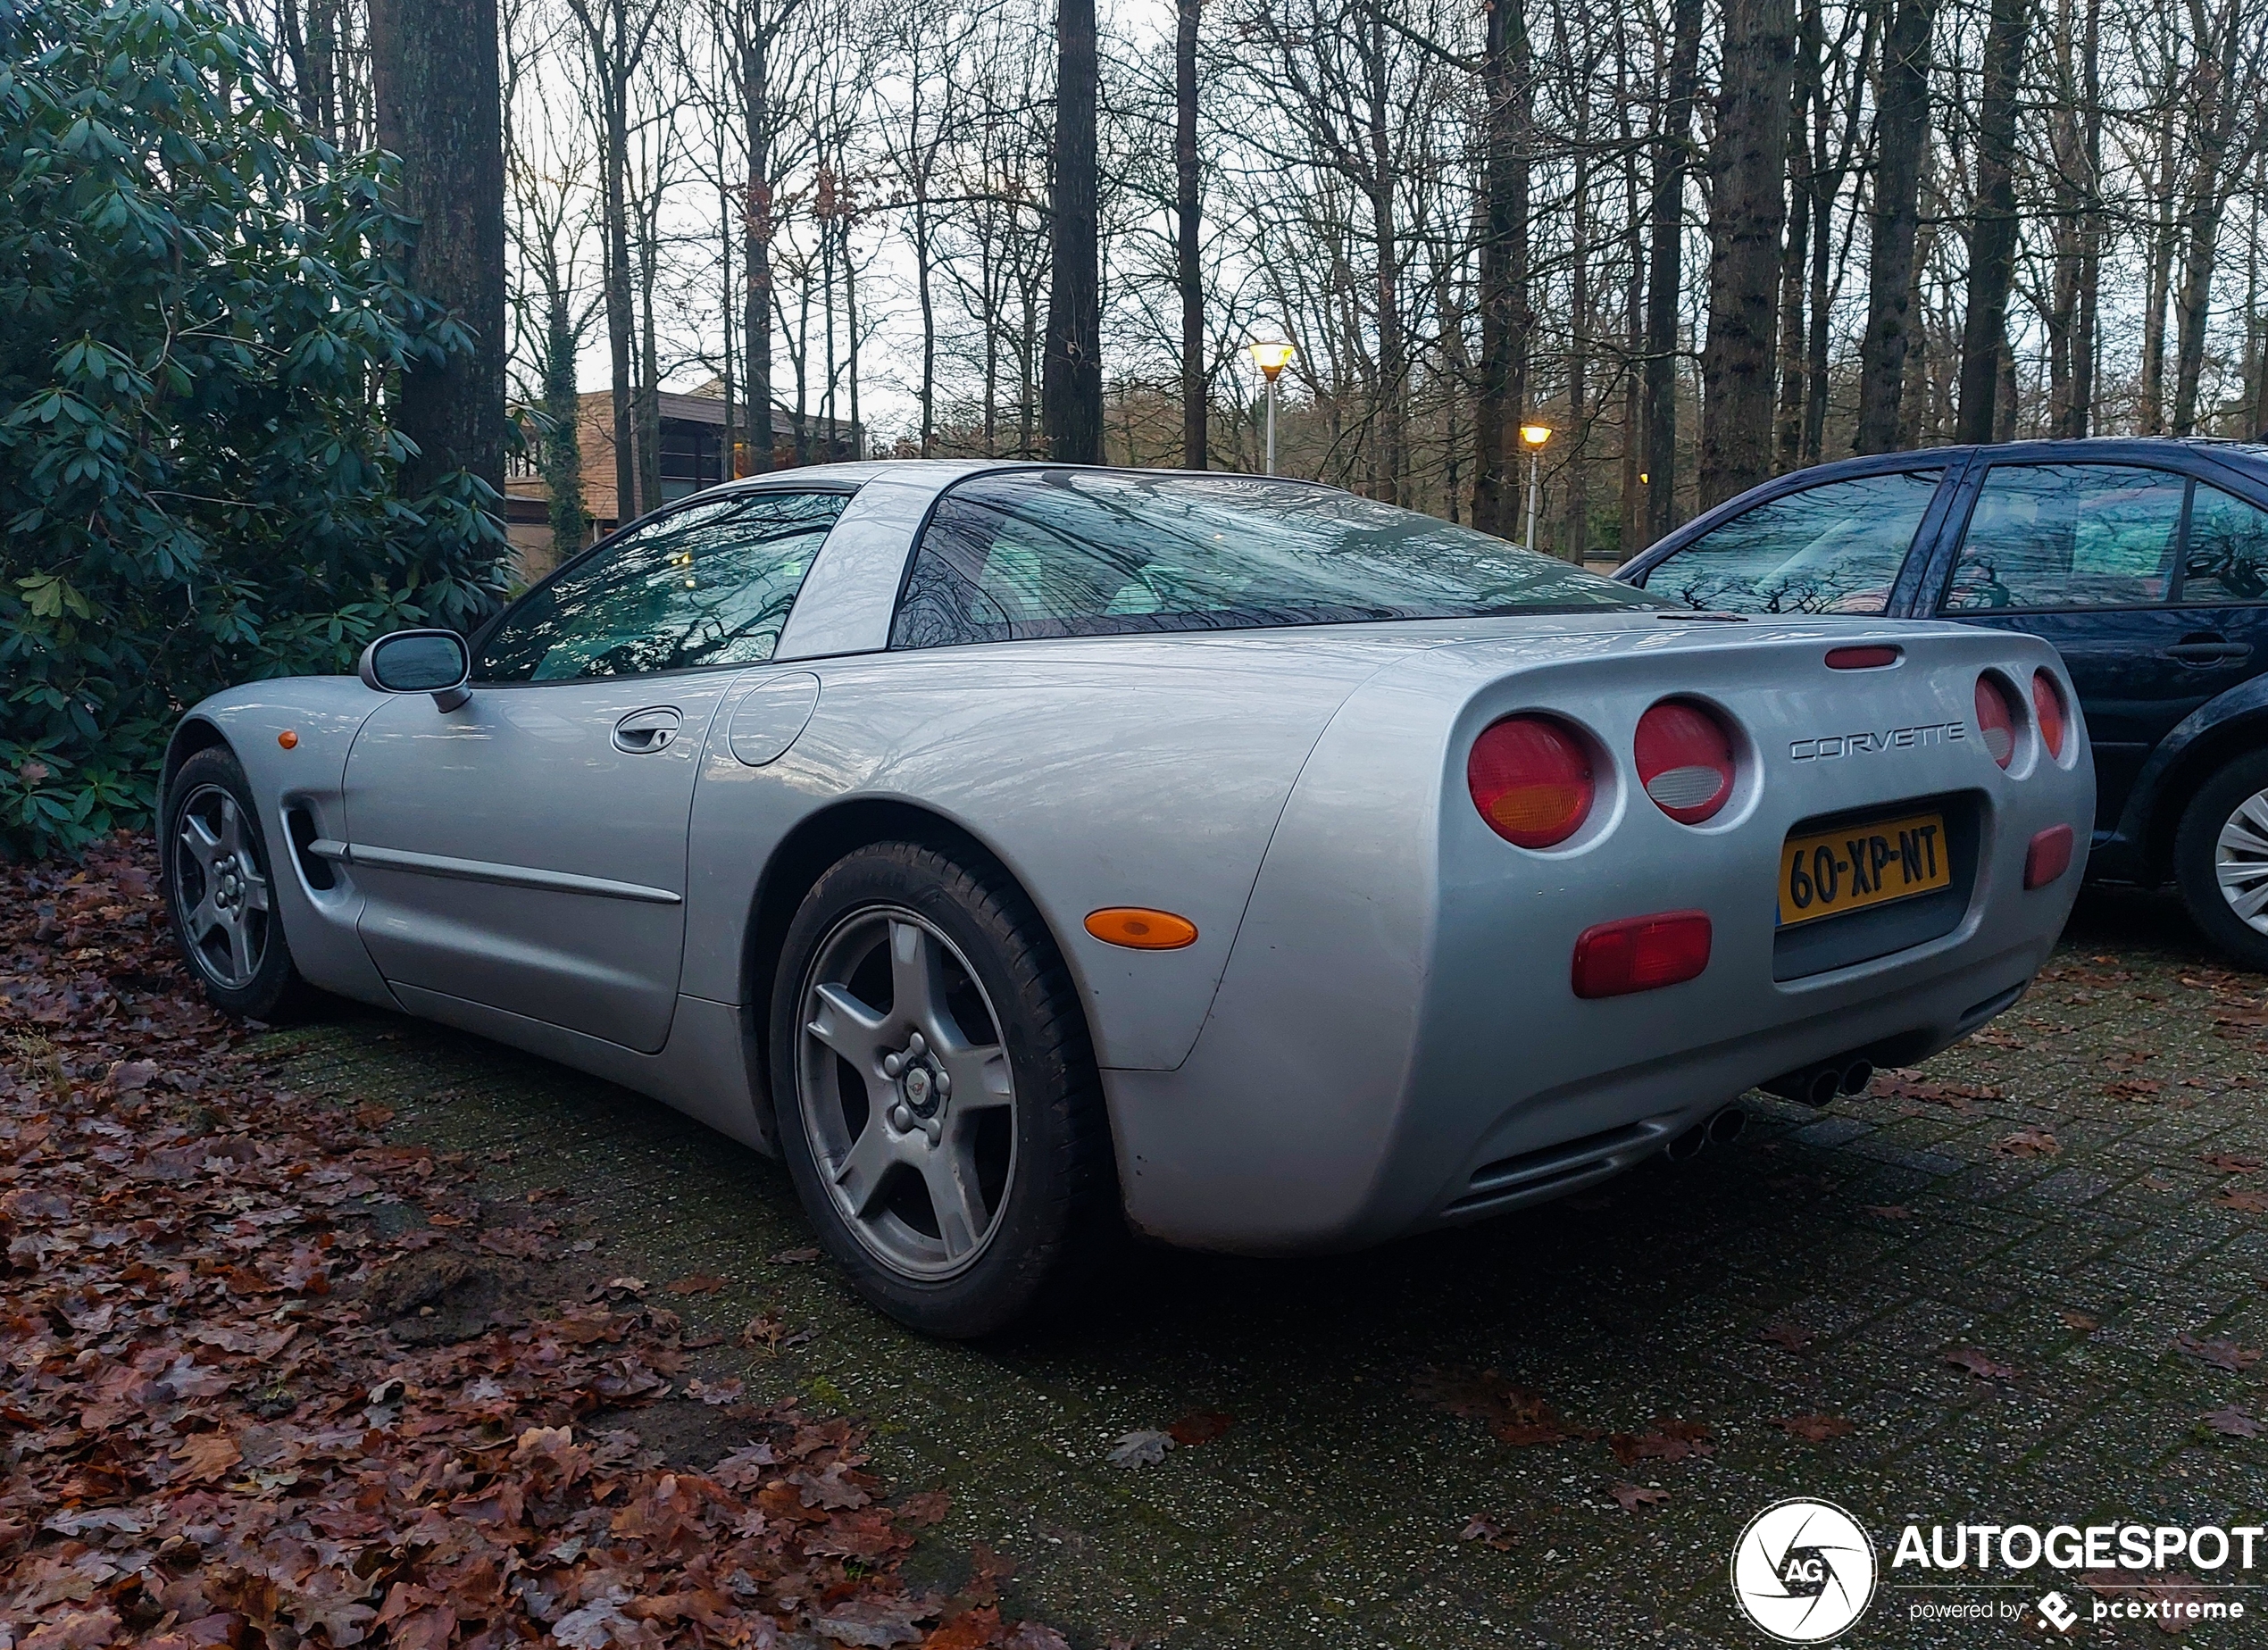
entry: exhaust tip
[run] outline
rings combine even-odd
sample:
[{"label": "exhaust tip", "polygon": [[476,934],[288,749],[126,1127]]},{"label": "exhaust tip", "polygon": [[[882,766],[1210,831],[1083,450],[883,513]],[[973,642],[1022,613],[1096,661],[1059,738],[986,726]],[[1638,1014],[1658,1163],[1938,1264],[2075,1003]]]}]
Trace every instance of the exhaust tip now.
[{"label": "exhaust tip", "polygon": [[1737,1106],[1728,1104],[1712,1116],[1705,1126],[1706,1138],[1712,1144],[1727,1145],[1739,1138],[1746,1131],[1746,1112]]},{"label": "exhaust tip", "polygon": [[1663,1154],[1671,1162],[1683,1162],[1690,1160],[1699,1153],[1709,1139],[1708,1126],[1705,1123],[1692,1126],[1672,1138],[1663,1147]]},{"label": "exhaust tip", "polygon": [[1810,1074],[1803,1096],[1804,1102],[1816,1108],[1823,1108],[1831,1103],[1841,1090],[1843,1079],[1841,1071],[1833,1067],[1822,1067]]},{"label": "exhaust tip", "polygon": [[1840,1080],[1840,1093],[1849,1096],[1859,1096],[1867,1092],[1875,1070],[1871,1062],[1862,1059],[1855,1061],[1844,1069]]}]

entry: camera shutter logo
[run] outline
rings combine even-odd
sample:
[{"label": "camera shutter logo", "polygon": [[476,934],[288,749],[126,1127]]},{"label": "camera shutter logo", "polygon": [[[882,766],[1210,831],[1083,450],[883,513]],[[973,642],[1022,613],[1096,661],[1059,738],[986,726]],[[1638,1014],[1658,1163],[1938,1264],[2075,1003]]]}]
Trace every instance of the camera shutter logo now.
[{"label": "camera shutter logo", "polygon": [[1830,1503],[1794,1497],[1770,1506],[1747,1523],[1736,1544],[1730,1569],[1734,1598],[1752,1623],[1776,1639],[1791,1644],[1820,1644],[1837,1637],[1858,1621],[1871,1602],[1877,1582],[1877,1560],[1872,1541],[1852,1515]]}]

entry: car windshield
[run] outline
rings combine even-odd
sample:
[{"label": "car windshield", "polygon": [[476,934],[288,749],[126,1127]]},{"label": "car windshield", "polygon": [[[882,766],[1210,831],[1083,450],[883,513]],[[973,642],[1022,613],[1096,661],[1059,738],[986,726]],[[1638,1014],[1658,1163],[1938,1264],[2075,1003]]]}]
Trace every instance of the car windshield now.
[{"label": "car windshield", "polygon": [[980,474],[946,494],[924,530],[893,631],[892,646],[905,648],[1037,638],[1667,607],[1639,591],[1464,527],[1322,486],[1263,478],[1085,470],[1036,470]]}]

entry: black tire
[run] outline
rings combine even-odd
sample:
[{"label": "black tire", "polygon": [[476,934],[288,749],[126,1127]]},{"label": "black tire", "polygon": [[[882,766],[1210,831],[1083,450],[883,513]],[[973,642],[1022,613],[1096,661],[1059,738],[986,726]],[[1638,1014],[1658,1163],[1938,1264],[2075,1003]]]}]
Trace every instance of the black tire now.
[{"label": "black tire", "polygon": [[[2218,860],[2221,834],[2247,803],[2268,795],[2268,751],[2255,751],[2228,762],[2199,789],[2185,809],[2175,836],[2173,864],[2177,887],[2193,920],[2217,948],[2242,967],[2268,973],[2268,929],[2253,925],[2268,917],[2267,910],[2247,921],[2232,905],[2222,889]],[[2267,802],[2258,811],[2268,813]]]},{"label": "black tire", "polygon": [[[312,993],[295,967],[274,896],[276,877],[256,803],[240,763],[224,746],[198,750],[183,762],[168,788],[158,832],[166,907],[177,943],[208,1002],[230,1017],[276,1022],[304,1011]],[[232,862],[217,874],[188,846],[193,823],[216,840],[215,854]],[[200,919],[208,895],[234,914],[246,942],[240,952],[231,943],[237,929]]]},{"label": "black tire", "polygon": [[[786,933],[770,1010],[769,1066],[778,1138],[799,1196],[826,1249],[870,1302],[923,1333],[960,1339],[982,1336],[1072,1298],[1117,1231],[1115,1175],[1098,1077],[1076,988],[1036,909],[1005,873],[913,842],[884,842],[855,852],[821,876]],[[914,1018],[901,1017],[896,960],[903,932],[911,932],[960,1029],[927,1050],[906,1043]],[[995,1177],[962,1212],[989,1221],[980,1236],[973,1218],[953,1227],[974,1246],[952,1257],[945,1209],[930,1191],[938,1162],[959,1154],[976,1164],[964,1187]],[[864,1052],[855,1061],[806,1029],[821,1012],[814,990],[830,981],[878,1019],[851,1026]],[[979,1061],[996,1096],[1002,1059],[1013,1087],[1002,1121],[997,1098],[968,1104],[970,1061]],[[878,1172],[838,1193],[839,1168],[867,1146],[912,1157],[877,1157]],[[907,1106],[917,1069],[932,1072],[918,1097],[937,1110],[917,1117]],[[880,975],[868,936],[880,924]],[[948,1066],[965,1074],[956,1091]]]}]

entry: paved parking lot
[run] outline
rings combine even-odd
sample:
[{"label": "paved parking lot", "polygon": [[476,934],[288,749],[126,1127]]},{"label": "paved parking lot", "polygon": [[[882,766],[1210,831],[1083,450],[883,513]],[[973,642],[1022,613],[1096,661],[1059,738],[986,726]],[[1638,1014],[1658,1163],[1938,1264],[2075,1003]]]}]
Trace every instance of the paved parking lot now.
[{"label": "paved parking lot", "polygon": [[[1726,1588],[1731,1543],[1748,1517],[1783,1496],[1824,1496],[1852,1510],[1883,1547],[1907,1521],[2263,1523],[2268,1446],[2247,1425],[2268,1417],[2268,1172],[2243,1167],[2268,1157],[2268,981],[2217,969],[2166,901],[2090,895],[2035,993],[1979,1038],[1824,1114],[1753,1094],[1746,1138],[1551,1207],[1342,1261],[1270,1264],[1150,1252],[1133,1257],[1080,1318],[982,1348],[926,1343],[872,1315],[805,1254],[810,1240],[781,1171],[626,1092],[455,1034],[371,1012],[275,1035],[272,1050],[296,1088],[394,1107],[396,1137],[495,1155],[483,1171],[496,1196],[546,1196],[613,1270],[652,1282],[711,1272],[729,1287],[687,1298],[686,1315],[724,1337],[698,1369],[871,1420],[877,1465],[904,1489],[948,1488],[954,1505],[908,1569],[954,1583],[989,1548],[1015,1571],[1006,1598],[1080,1646],[1760,1645]],[[1909,1591],[1885,1589],[1854,1644],[2039,1642],[2035,1627],[1917,1624]],[[687,1398],[630,1417],[651,1444],[696,1467],[732,1448],[729,1421]],[[1156,1429],[1190,1439],[1148,1465],[1108,1462],[1126,1434]],[[2250,1623],[2197,1627],[2194,1643],[2256,1643]]]}]

